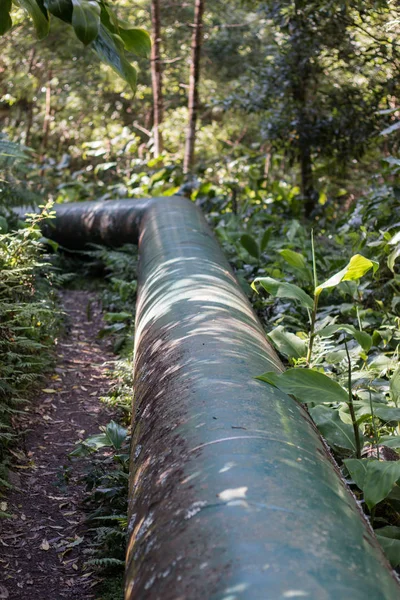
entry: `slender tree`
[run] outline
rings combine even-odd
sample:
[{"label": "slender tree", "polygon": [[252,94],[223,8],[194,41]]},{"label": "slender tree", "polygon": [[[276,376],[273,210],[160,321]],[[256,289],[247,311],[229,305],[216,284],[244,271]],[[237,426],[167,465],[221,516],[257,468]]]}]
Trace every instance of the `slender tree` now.
[{"label": "slender tree", "polygon": [[184,173],[187,174],[192,171],[194,163],[194,156],[196,133],[196,124],[198,115],[199,103],[199,93],[200,65],[202,38],[203,18],[205,0],[196,0],[195,5],[195,16],[193,28],[191,52],[191,62],[189,92],[189,120],[187,129],[184,160]]},{"label": "slender tree", "polygon": [[48,144],[50,130],[51,114],[51,91],[52,69],[49,67],[48,72],[46,86],[45,114],[43,124],[43,131],[42,146],[43,152],[46,152]]},{"label": "slender tree", "polygon": [[153,98],[153,123],[154,145],[154,156],[158,158],[163,149],[163,143],[162,134],[160,127],[163,117],[163,101],[162,78],[161,53],[161,35],[160,12],[160,4],[159,0],[151,0],[152,41],[151,60],[151,71]]}]

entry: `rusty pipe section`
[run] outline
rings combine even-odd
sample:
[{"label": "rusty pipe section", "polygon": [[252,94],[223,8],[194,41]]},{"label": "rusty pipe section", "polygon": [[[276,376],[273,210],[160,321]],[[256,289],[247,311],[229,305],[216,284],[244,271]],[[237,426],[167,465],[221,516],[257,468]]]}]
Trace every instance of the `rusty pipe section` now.
[{"label": "rusty pipe section", "polygon": [[253,379],[257,374],[283,368],[203,217],[194,204],[178,196],[141,201],[130,200],[57,206],[57,217],[50,235],[63,245],[76,248],[87,242],[100,242],[116,245],[139,240],[140,259],[135,342],[135,390],[129,500],[129,536],[126,571],[126,600],[272,600],[298,598],[325,600],[392,600],[400,598],[400,588],[373,534],[305,410],[285,393]]}]

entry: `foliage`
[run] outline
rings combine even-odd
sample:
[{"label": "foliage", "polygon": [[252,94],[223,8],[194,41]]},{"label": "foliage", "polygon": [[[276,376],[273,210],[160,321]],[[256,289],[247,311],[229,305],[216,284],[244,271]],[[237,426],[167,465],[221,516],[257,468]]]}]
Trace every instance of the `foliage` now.
[{"label": "foliage", "polygon": [[250,0],[247,4],[254,7],[264,26],[261,33],[265,48],[260,57],[260,61],[242,81],[238,93],[232,97],[232,102],[239,101],[249,111],[264,111],[263,128],[264,137],[277,149],[283,150],[288,157],[299,162],[302,192],[309,209],[315,208],[318,198],[314,188],[313,164],[317,158],[330,161],[329,165],[347,169],[348,159],[359,159],[380,131],[382,115],[379,110],[398,85],[398,74],[393,67],[400,59],[400,46],[392,31],[385,31],[385,25],[395,16],[390,2],[355,2],[350,5],[342,0],[321,0],[305,1],[266,0],[255,3]]},{"label": "foliage", "polygon": [[[0,463],[3,468],[6,460],[6,449],[15,436],[12,426],[14,418],[29,399],[34,385],[41,377],[52,361],[52,349],[60,315],[56,305],[56,298],[53,289],[57,278],[44,252],[44,247],[39,226],[43,219],[51,217],[51,204],[46,204],[39,215],[31,215],[24,226],[13,232],[0,234],[0,423]],[[5,484],[2,477],[0,484]]]},{"label": "foliage", "polygon": [[[366,169],[376,169],[382,151],[386,157],[398,147],[395,135],[378,135],[398,121],[395,95],[398,73],[398,41],[395,28],[385,29],[392,16],[380,3],[375,8],[367,2],[363,19],[358,19],[359,3],[340,12],[340,2],[322,2],[320,12],[315,1],[303,6],[300,11],[306,21],[304,37],[299,29],[290,36],[293,3],[282,2],[245,3],[237,0],[221,3],[207,3],[205,12],[200,114],[196,151],[199,189],[212,186],[212,194],[233,197],[234,203],[258,200],[264,204],[290,201],[294,213],[303,209],[300,197],[300,170],[293,165],[299,150],[299,122],[296,117],[290,82],[299,80],[295,71],[293,42],[301,36],[302,52],[311,60],[312,76],[307,89],[304,134],[310,147],[316,198],[321,207],[331,201],[342,205],[363,189]],[[51,31],[39,47],[34,44],[30,24],[22,20],[13,30],[12,45],[7,36],[0,40],[0,121],[2,130],[35,149],[38,175],[37,189],[50,194],[57,201],[72,201],[87,198],[135,197],[177,191],[181,185],[184,132],[188,116],[185,89],[189,77],[190,29],[194,8],[188,4],[161,5],[162,55],[165,106],[163,126],[164,152],[158,161],[153,159],[152,104],[148,63],[139,56],[138,65],[142,72],[135,100],[120,79],[102,66],[93,70],[91,57],[59,19],[53,19]],[[135,19],[139,28],[150,29],[149,3],[141,0],[135,6]],[[126,22],[132,9],[127,0],[119,0],[116,10],[119,20]]]},{"label": "foliage", "polygon": [[1,173],[0,186],[0,231],[5,234],[8,230],[7,218],[10,219],[10,210],[15,207],[24,205],[32,206],[38,203],[40,199],[34,192],[31,185],[27,184],[26,176],[29,171],[30,163],[30,157],[26,148],[22,147],[18,144],[9,140],[5,135],[0,134],[0,169]]},{"label": "foliage", "polygon": [[[45,2],[38,0],[22,0],[16,5],[23,9],[33,21],[37,37],[41,40],[48,35],[50,28],[50,15],[73,27],[76,37],[85,45],[89,45],[105,63],[112,67],[119,75],[127,81],[134,91],[136,87],[136,70],[125,57],[125,50],[131,51],[140,56],[149,57],[151,44],[150,38],[145,30],[134,28],[117,18],[109,3],[102,0],[64,0],[60,2],[49,0]],[[0,35],[4,34],[13,27],[12,16],[13,4],[12,0],[1,1],[0,8]],[[17,22],[21,22],[21,15],[17,13]]]}]

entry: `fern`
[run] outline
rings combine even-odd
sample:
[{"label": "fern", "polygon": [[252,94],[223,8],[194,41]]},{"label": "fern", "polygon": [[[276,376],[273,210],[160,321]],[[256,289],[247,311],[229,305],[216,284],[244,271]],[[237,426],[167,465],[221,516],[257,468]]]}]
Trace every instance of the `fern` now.
[{"label": "fern", "polygon": [[[26,394],[31,393],[32,388],[52,361],[51,344],[59,320],[52,278],[52,269],[44,253],[39,225],[40,220],[50,216],[50,205],[46,205],[40,215],[32,215],[24,227],[11,233],[0,234],[0,470],[4,474],[7,461],[7,447],[13,442],[15,434],[9,431],[11,416],[20,414],[19,406],[26,402]],[[0,137],[0,167],[7,169],[24,156],[23,151]],[[0,488],[5,485],[3,476],[0,480]],[[0,195],[0,208],[4,197]]]},{"label": "fern", "polygon": [[109,568],[113,568],[117,567],[120,568],[124,568],[126,561],[118,559],[109,557],[104,558],[97,558],[91,559],[85,562],[85,566],[94,566],[99,567],[104,569]]}]

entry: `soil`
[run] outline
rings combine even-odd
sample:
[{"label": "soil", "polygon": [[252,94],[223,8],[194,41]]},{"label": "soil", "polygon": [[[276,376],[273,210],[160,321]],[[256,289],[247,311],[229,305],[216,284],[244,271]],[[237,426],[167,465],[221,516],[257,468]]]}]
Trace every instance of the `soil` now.
[{"label": "soil", "polygon": [[76,442],[98,432],[100,427],[112,419],[111,411],[98,399],[106,394],[112,382],[109,373],[110,365],[115,359],[106,342],[98,340],[97,334],[102,325],[101,308],[96,294],[84,291],[67,291],[62,294],[62,305],[67,317],[67,333],[57,343],[56,368],[41,385],[42,390],[29,405],[18,423],[18,428],[23,430],[21,447],[14,451],[15,463],[10,474],[10,480],[14,487],[6,498],[2,498],[1,509],[11,514],[13,518],[0,520],[0,599],[19,600],[52,600],[71,599],[88,600],[96,597],[96,586],[99,580],[96,574],[83,567],[88,557],[89,537],[85,523],[86,516],[82,504],[86,494],[84,481],[82,477],[85,461],[71,462],[68,457]]}]

